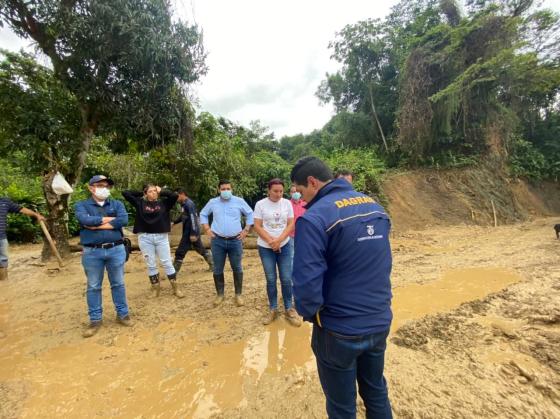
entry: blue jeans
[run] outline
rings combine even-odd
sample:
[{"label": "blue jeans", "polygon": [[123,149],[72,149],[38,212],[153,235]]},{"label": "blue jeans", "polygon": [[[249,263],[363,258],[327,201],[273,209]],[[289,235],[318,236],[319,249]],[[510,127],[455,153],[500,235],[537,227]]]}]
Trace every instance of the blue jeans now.
[{"label": "blue jeans", "polygon": [[0,268],[7,268],[8,266],[8,240],[6,239],[0,239]]},{"label": "blue jeans", "polygon": [[157,259],[159,259],[167,275],[175,274],[175,269],[173,265],[169,241],[167,233],[142,233],[138,235],[138,244],[148,269],[149,276],[155,275],[159,272],[158,269]]},{"label": "blue jeans", "polygon": [[329,418],[356,418],[356,379],[358,383],[359,393],[363,400],[366,408],[366,418],[384,419],[392,417],[386,381],[383,375],[386,340],[389,330],[383,332],[360,336],[345,336],[324,329],[314,324],[311,345],[316,358],[318,371],[321,384],[326,397],[326,407]]},{"label": "blue jeans", "polygon": [[214,262],[213,273],[215,275],[223,275],[226,257],[229,256],[229,260],[232,271],[242,273],[242,264],[243,246],[241,240],[234,239],[226,240],[220,237],[216,237],[211,240],[211,250]]},{"label": "blue jeans", "polygon": [[88,312],[91,322],[102,321],[102,284],[105,270],[106,268],[111,288],[111,292],[116,311],[118,317],[123,318],[129,314],[126,296],[124,278],[124,267],[126,255],[124,245],[120,245],[109,249],[105,249],[86,247],[83,248],[82,262],[87,278],[87,296]]},{"label": "blue jeans", "polygon": [[292,274],[293,248],[290,241],[280,249],[280,252],[274,252],[272,249],[258,246],[259,253],[262,263],[266,280],[266,286],[270,309],[277,310],[277,266],[279,273],[284,304],[286,310],[292,307]]}]

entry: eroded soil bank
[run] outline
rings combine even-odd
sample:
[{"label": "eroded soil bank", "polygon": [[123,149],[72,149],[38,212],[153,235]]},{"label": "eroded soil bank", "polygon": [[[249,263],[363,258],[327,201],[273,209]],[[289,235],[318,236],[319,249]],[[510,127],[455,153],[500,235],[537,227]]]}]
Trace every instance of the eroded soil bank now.
[{"label": "eroded soil bank", "polygon": [[[228,275],[226,303],[218,309],[212,308],[213,282],[202,258],[190,252],[179,280],[187,298],[175,300],[166,282],[160,299],[150,299],[147,276],[139,254],[134,254],[126,269],[127,291],[135,326],[128,330],[115,323],[107,283],[104,292],[104,326],[95,338],[84,340],[79,333],[87,320],[84,294],[84,278],[78,254],[61,271],[39,264],[40,246],[11,246],[10,280],[0,283],[0,417],[131,417],[144,418],[223,417],[324,417],[324,400],[316,374],[313,356],[309,348],[310,327],[292,328],[282,318],[270,327],[260,324],[266,307],[264,280],[258,254],[248,249],[244,258],[246,307],[238,308],[233,304],[231,279]],[[557,261],[560,242],[555,239],[552,225],[558,221],[552,218],[489,229],[475,226],[443,227],[394,235],[392,240],[395,258],[393,279],[395,320],[387,351],[386,372],[395,416],[405,418],[451,417],[560,417],[560,267]]]}]

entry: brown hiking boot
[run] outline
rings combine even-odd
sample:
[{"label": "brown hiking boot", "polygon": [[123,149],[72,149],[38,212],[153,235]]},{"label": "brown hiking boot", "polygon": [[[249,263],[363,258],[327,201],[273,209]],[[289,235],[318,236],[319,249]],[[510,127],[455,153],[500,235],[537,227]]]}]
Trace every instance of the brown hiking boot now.
[{"label": "brown hiking boot", "polygon": [[127,327],[132,327],[133,325],[133,323],[129,315],[123,317],[122,318],[117,316],[116,321],[120,324]]},{"label": "brown hiking boot", "polygon": [[101,321],[98,321],[94,322],[90,322],[88,326],[83,330],[82,335],[84,338],[88,338],[93,336],[97,333],[101,326],[102,322]]},{"label": "brown hiking boot", "polygon": [[263,321],[263,325],[268,325],[274,321],[278,316],[278,311],[275,309],[270,309]]},{"label": "brown hiking boot", "polygon": [[217,295],[213,303],[214,307],[218,307],[220,305],[224,302],[224,295]]},{"label": "brown hiking boot", "polygon": [[179,290],[178,289],[178,285],[176,281],[174,280],[170,280],[170,283],[172,287],[173,293],[177,298],[183,298],[186,296]]},{"label": "brown hiking boot", "polygon": [[237,294],[235,297],[235,304],[239,307],[243,306],[244,305],[244,301],[242,296],[240,295],[242,294]]},{"label": "brown hiking boot", "polygon": [[0,267],[0,281],[3,280],[7,280],[8,278],[8,272],[7,267]]},{"label": "brown hiking boot", "polygon": [[285,316],[286,320],[292,325],[296,327],[300,327],[302,323],[300,318],[294,308],[291,308],[286,311]]}]

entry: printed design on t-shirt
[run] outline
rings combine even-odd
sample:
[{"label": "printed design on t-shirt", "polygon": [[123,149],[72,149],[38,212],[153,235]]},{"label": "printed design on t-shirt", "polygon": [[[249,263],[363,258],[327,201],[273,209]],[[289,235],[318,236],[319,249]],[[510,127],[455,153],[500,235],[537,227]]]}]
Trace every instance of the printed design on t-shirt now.
[{"label": "printed design on t-shirt", "polygon": [[271,218],[267,220],[266,221],[267,226],[272,229],[279,229],[284,227],[285,225],[281,217],[281,213],[277,211],[273,211],[271,215]]},{"label": "printed design on t-shirt", "polygon": [[152,213],[156,213],[160,211],[161,210],[161,206],[159,202],[151,203],[153,202],[145,202],[144,205],[144,209],[143,207],[144,212],[149,214]]}]

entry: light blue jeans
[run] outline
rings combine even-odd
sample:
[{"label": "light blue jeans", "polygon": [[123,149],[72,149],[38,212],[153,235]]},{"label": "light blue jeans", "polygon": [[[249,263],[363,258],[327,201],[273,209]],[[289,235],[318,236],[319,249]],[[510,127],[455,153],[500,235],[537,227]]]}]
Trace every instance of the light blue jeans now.
[{"label": "light blue jeans", "polygon": [[128,315],[129,311],[126,296],[124,278],[124,268],[126,253],[123,244],[109,249],[94,248],[83,246],[82,263],[87,279],[87,296],[88,312],[91,322],[102,321],[102,284],[105,270],[107,270],[108,277],[110,284],[112,297],[118,317],[122,318]]},{"label": "light blue jeans", "polygon": [[5,268],[9,267],[8,266],[8,240],[6,239],[1,239],[0,242],[0,267]]},{"label": "light blue jeans", "polygon": [[173,265],[169,241],[167,233],[142,233],[138,235],[139,247],[143,256],[148,269],[149,277],[158,274],[158,267],[157,260],[158,258],[167,275],[175,274],[175,269]]}]

